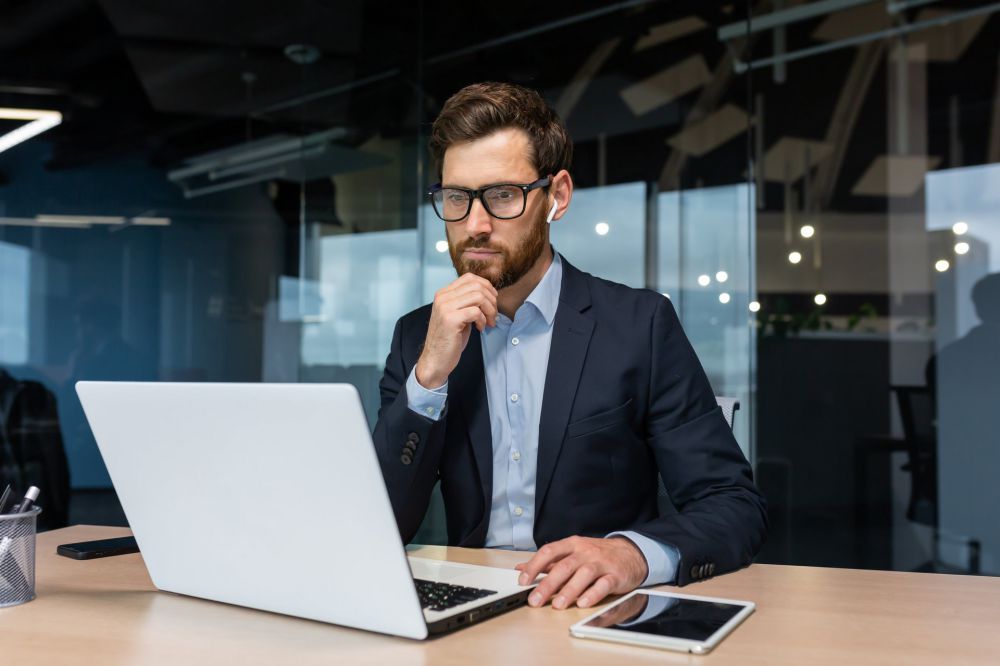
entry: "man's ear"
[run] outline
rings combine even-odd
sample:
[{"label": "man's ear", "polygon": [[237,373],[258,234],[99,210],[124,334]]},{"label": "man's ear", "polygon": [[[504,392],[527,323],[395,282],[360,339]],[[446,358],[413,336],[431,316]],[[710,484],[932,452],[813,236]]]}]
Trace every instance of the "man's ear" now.
[{"label": "man's ear", "polygon": [[573,190],[573,183],[568,171],[562,170],[553,177],[559,180],[558,185],[550,190],[553,194],[554,204],[548,215],[547,221],[551,223],[561,207],[564,214],[569,206],[572,198]]}]

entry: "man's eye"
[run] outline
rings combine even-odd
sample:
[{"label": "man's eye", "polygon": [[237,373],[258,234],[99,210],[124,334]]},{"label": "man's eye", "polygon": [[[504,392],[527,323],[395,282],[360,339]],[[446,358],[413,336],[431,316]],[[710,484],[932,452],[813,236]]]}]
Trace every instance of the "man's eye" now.
[{"label": "man's eye", "polygon": [[492,191],[489,195],[489,199],[497,201],[507,201],[513,198],[514,194],[511,190],[496,190],[498,191]]},{"label": "man's eye", "polygon": [[446,196],[447,202],[455,204],[460,204],[465,202],[467,198],[464,193],[456,192],[454,193],[450,193]]}]

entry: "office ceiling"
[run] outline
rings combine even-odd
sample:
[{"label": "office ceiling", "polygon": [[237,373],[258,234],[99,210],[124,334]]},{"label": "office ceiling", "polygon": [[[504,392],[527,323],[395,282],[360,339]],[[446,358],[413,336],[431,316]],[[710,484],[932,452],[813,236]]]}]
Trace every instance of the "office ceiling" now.
[{"label": "office ceiling", "polygon": [[[193,156],[273,134],[301,135],[337,126],[348,130],[341,144],[355,147],[375,136],[415,138],[454,89],[475,80],[500,79],[522,82],[542,90],[565,117],[577,141],[576,173],[581,184],[662,177],[661,186],[735,183],[746,176],[747,128],[757,99],[764,101],[762,148],[767,170],[765,197],[776,201],[787,177],[795,181],[835,163],[826,177],[829,205],[845,210],[878,208],[879,169],[888,163],[888,55],[858,46],[788,64],[783,83],[763,69],[750,77],[732,75],[732,61],[749,47],[742,37],[723,45],[716,36],[716,27],[742,19],[745,3],[579,1],[572,4],[525,2],[467,4],[432,0],[413,3],[353,0],[221,0],[210,2],[187,0],[61,0],[50,2],[0,2],[0,105],[58,108],[66,122],[44,137],[54,146],[49,169],[78,168],[118,156],[139,154],[159,168],[174,168]],[[957,135],[966,164],[986,161],[991,146],[981,138],[993,121],[1000,20],[995,13],[912,37],[911,43],[926,43],[928,100],[957,98],[960,118],[946,108],[927,108],[926,144],[917,151],[922,163],[951,164]],[[839,13],[795,23],[786,30],[786,52],[885,27],[883,13],[866,6],[849,21]],[[916,21],[969,8],[970,2],[941,0],[907,15]],[[313,64],[296,64],[285,51],[295,44],[311,44],[319,57]],[[772,32],[753,36],[749,48],[756,58],[773,54]],[[756,15],[776,10],[770,0],[751,2]]]}]

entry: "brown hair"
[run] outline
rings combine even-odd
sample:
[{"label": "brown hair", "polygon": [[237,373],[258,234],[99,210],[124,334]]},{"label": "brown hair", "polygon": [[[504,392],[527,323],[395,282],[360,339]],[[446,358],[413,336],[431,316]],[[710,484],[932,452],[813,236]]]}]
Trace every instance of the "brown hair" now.
[{"label": "brown hair", "polygon": [[429,145],[439,176],[443,167],[443,159],[447,148],[454,144],[483,138],[501,129],[517,128],[527,132],[533,150],[529,158],[541,178],[570,167],[573,150],[573,143],[563,123],[538,92],[519,85],[495,82],[485,82],[466,86],[448,99],[432,126]]}]

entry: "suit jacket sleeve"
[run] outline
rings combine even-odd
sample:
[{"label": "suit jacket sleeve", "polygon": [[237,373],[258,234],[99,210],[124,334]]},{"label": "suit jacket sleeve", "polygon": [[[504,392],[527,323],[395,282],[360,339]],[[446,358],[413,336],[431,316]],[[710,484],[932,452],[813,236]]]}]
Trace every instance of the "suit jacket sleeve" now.
[{"label": "suit jacket sleeve", "polygon": [[681,556],[675,582],[684,585],[696,579],[737,569],[749,565],[762,544],[767,531],[766,502],[753,483],[751,469],[717,404],[711,387],[668,299],[661,298],[653,317],[647,442],[654,453],[663,482],[677,511],[632,528],[645,536],[676,547]]},{"label": "suit jacket sleeve", "polygon": [[[406,318],[397,321],[380,388],[381,404],[373,438],[381,468],[398,527],[404,543],[409,543],[419,528],[427,510],[432,489],[437,481],[439,465],[444,444],[445,418],[434,421],[409,409],[405,382],[417,359],[418,349],[416,344],[407,345],[405,328]],[[416,446],[407,448],[407,442],[411,442]]]}]

